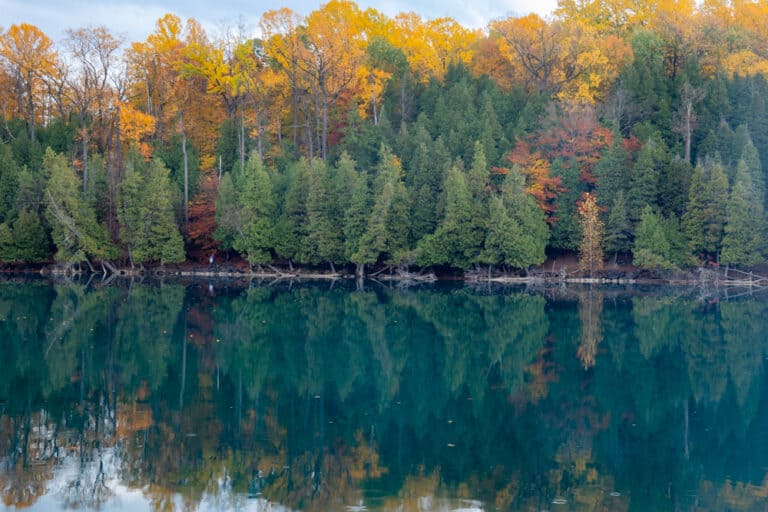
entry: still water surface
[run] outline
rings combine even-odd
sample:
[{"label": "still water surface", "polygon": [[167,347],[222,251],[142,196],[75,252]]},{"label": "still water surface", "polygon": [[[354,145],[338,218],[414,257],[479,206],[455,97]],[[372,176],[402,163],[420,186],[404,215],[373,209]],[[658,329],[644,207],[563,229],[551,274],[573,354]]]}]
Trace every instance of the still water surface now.
[{"label": "still water surface", "polygon": [[221,285],[131,284],[103,287],[30,283],[0,285],[0,490],[5,508],[133,510],[591,510],[765,510],[768,505],[768,389],[765,370],[768,353],[768,298],[748,297],[726,300],[701,299],[691,292],[667,294],[580,289],[544,293],[448,286],[401,290],[370,283],[363,292],[342,286],[300,284],[242,288]]}]

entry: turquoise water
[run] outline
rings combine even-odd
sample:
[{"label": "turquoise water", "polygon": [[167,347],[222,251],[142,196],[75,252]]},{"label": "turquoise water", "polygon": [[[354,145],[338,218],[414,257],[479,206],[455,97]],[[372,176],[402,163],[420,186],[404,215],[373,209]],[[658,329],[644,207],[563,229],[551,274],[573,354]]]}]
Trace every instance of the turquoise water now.
[{"label": "turquoise water", "polygon": [[217,283],[192,285],[124,283],[106,287],[41,283],[0,284],[0,490],[4,506],[47,510],[96,508],[104,510],[671,510],[765,510],[768,505],[768,399],[765,370],[768,353],[768,297],[700,298],[698,290],[674,291],[571,288],[536,292],[507,288],[448,286],[400,289],[369,282],[363,292],[343,283],[314,285],[298,283],[245,287]]}]

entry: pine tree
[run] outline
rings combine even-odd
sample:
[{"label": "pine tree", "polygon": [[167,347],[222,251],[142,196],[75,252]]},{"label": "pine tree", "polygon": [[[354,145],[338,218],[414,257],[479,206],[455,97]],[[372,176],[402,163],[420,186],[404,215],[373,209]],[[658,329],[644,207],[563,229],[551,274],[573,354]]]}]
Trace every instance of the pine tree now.
[{"label": "pine tree", "polygon": [[478,261],[489,266],[489,275],[493,265],[502,264],[507,264],[513,267],[522,267],[528,265],[521,265],[520,258],[516,257],[519,251],[523,236],[521,226],[510,216],[501,196],[493,196],[490,201],[489,207],[490,217],[483,250],[479,256]]},{"label": "pine tree", "polygon": [[469,255],[473,252],[475,241],[473,230],[473,207],[472,198],[463,172],[455,166],[448,173],[445,187],[447,196],[445,216],[439,225],[435,233],[424,238],[420,247],[419,263],[424,266],[437,265],[446,265],[462,269],[468,268],[471,262]]},{"label": "pine tree", "polygon": [[558,160],[552,165],[553,175],[561,177],[563,186],[566,190],[557,197],[554,204],[556,220],[552,226],[550,244],[554,249],[571,250],[578,249],[582,234],[582,227],[577,212],[577,203],[586,189],[584,182],[580,180],[578,163],[574,160],[567,162],[562,162]]},{"label": "pine tree", "polygon": [[641,213],[640,220],[636,232],[636,238],[633,250],[633,263],[641,268],[654,269],[670,269],[674,267],[672,260],[672,247],[665,233],[663,221],[660,215],[654,212],[651,206],[646,206]]},{"label": "pine tree", "polygon": [[226,250],[234,248],[235,241],[241,234],[243,222],[241,218],[241,212],[239,196],[235,182],[237,173],[229,172],[224,174],[219,185],[217,194],[215,218],[217,227],[214,233],[214,238],[221,242],[221,247]]},{"label": "pine tree", "polygon": [[606,207],[614,204],[618,195],[625,192],[628,188],[629,168],[629,156],[624,146],[624,142],[619,133],[614,133],[613,138],[613,143],[605,151],[595,167],[594,172],[597,182],[596,187],[599,204]]},{"label": "pine tree", "polygon": [[765,231],[763,206],[751,181],[751,172],[743,158],[738,162],[735,180],[727,205],[725,231],[722,244],[721,261],[726,264],[741,266],[751,266],[761,263],[764,259],[761,253],[765,248],[763,241]]},{"label": "pine tree", "polygon": [[275,248],[278,255],[288,259],[290,264],[292,260],[299,263],[308,263],[310,258],[310,245],[308,241],[308,226],[307,203],[309,192],[309,164],[306,159],[302,159],[290,167],[289,171],[287,191],[285,191],[283,207],[276,228]]},{"label": "pine tree", "polygon": [[717,254],[720,249],[725,221],[728,192],[727,178],[720,162],[708,158],[704,163],[697,165],[691,180],[689,198],[683,218],[683,230],[691,245],[694,252],[701,253]]},{"label": "pine tree", "polygon": [[544,213],[538,206],[534,198],[525,191],[525,179],[517,170],[513,169],[507,173],[502,187],[504,203],[510,216],[520,227],[520,237],[512,242],[514,250],[506,255],[503,263],[516,268],[525,268],[542,263],[546,259],[545,251],[549,235],[549,228],[546,222]]},{"label": "pine tree", "polygon": [[366,231],[371,211],[371,200],[367,174],[363,172],[358,175],[354,175],[352,185],[352,194],[349,206],[345,212],[343,229],[345,256],[347,260],[357,265],[356,274],[361,277],[363,273],[363,266],[368,258],[361,249],[361,240]]},{"label": "pine tree", "polygon": [[616,197],[609,211],[606,223],[606,229],[605,246],[606,250],[614,253],[627,252],[631,249],[632,225],[630,221],[627,207],[623,191],[620,191]]},{"label": "pine tree", "polygon": [[113,259],[116,255],[116,250],[109,239],[106,229],[97,223],[95,213],[83,198],[81,184],[64,156],[47,149],[44,157],[43,166],[49,177],[45,190],[46,209],[45,214],[48,223],[51,227],[51,235],[57,250],[55,260],[71,264],[85,261],[90,264],[90,259]]},{"label": "pine tree", "polygon": [[310,167],[310,187],[307,206],[309,240],[313,250],[316,263],[325,262],[330,263],[333,272],[335,269],[334,264],[343,262],[344,250],[342,235],[343,217],[344,208],[339,202],[336,190],[334,175],[334,170],[319,160],[314,160]]},{"label": "pine tree", "polygon": [[269,263],[272,259],[271,250],[274,246],[274,233],[276,217],[276,207],[272,189],[271,179],[258,154],[253,152],[247,161],[240,181],[240,192],[238,197],[239,217],[241,223],[240,232],[241,236],[235,238],[233,248],[245,256],[251,265],[258,265]]},{"label": "pine tree", "polygon": [[489,203],[490,193],[489,188],[490,174],[487,164],[484,147],[480,142],[475,142],[474,156],[467,180],[467,186],[471,201],[471,232],[464,251],[467,259],[470,263],[477,262],[483,246],[490,217],[489,212]]},{"label": "pine tree", "polygon": [[644,145],[638,154],[637,160],[632,171],[632,176],[628,195],[629,201],[629,217],[634,222],[638,222],[642,211],[647,206],[655,206],[658,202],[658,188],[660,177],[660,170],[665,157],[665,151],[661,144],[653,139],[649,139]]},{"label": "pine tree", "polygon": [[170,180],[170,173],[161,160],[153,159],[149,166],[136,166],[129,168],[121,185],[118,198],[118,219],[120,223],[120,238],[127,247],[132,264],[157,261],[163,264],[180,262],[185,260],[184,243],[174,218],[174,192]]}]

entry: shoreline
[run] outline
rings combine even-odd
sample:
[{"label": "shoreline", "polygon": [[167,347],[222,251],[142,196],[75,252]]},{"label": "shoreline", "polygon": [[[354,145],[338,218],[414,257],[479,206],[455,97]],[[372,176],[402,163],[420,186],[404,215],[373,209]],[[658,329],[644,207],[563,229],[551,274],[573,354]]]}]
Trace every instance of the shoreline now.
[{"label": "shoreline", "polygon": [[[540,271],[536,274],[527,276],[497,274],[489,276],[482,273],[465,275],[436,275],[432,273],[375,272],[361,277],[365,280],[420,284],[425,283],[458,281],[466,283],[479,283],[521,285],[540,284],[546,286],[567,284],[614,285],[700,286],[704,285],[762,289],[768,286],[768,279],[752,271],[713,269],[698,267],[690,270],[656,274],[646,271],[618,272],[614,270],[604,271],[604,275],[595,277],[575,276]],[[126,279],[142,278],[201,279],[216,279],[290,281],[296,280],[311,281],[354,281],[359,279],[353,272],[323,272],[315,270],[281,270],[272,266],[270,270],[249,271],[235,265],[212,268],[188,267],[151,267],[139,269],[120,268],[108,273],[84,271],[78,272],[64,271],[52,265],[1,268],[0,274],[5,276],[54,278],[61,277],[70,278],[74,277],[99,278],[103,282]],[[728,276],[728,272],[735,272],[745,277],[735,278]],[[644,273],[652,275],[634,275]]]}]

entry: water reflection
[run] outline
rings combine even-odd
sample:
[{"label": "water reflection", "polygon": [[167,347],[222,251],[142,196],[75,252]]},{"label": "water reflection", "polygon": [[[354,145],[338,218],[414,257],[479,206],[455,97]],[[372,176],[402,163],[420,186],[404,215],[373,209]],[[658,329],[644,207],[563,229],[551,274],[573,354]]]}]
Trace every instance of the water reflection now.
[{"label": "water reflection", "polygon": [[550,297],[504,289],[479,291],[457,286],[407,290],[368,286],[365,291],[304,285],[249,288],[135,284],[98,288],[36,283],[0,285],[0,490],[5,506],[44,508],[220,509],[389,510],[499,509],[508,510],[763,510],[768,496],[768,406],[765,373],[768,302],[754,297],[714,304],[686,296],[628,295],[585,289]]}]

